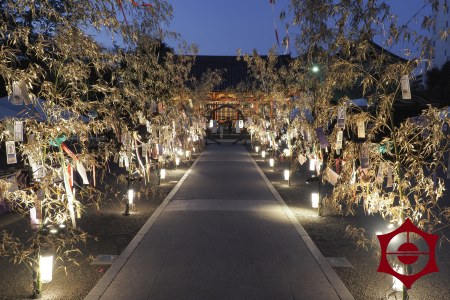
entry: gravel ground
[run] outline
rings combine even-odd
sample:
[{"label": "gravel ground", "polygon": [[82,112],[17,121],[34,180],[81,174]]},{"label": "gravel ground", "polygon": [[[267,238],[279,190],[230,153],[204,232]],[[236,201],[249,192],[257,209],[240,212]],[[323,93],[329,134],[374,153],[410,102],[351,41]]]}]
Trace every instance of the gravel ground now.
[{"label": "gravel ground", "polygon": [[[387,228],[387,222],[382,220],[379,216],[372,216],[362,215],[345,217],[325,209],[325,216],[319,218],[317,210],[311,208],[310,194],[313,189],[317,189],[317,184],[306,184],[306,179],[311,175],[306,164],[302,166],[292,175],[289,187],[283,177],[283,170],[289,166],[287,162],[277,161],[275,171],[270,167],[268,163],[249,149],[252,156],[287,204],[295,214],[298,220],[321,251],[325,257],[344,257],[351,263],[352,267],[345,267],[333,268],[356,300],[387,299],[402,299],[401,293],[395,293],[391,290],[392,277],[384,273],[378,273],[379,255],[376,249],[365,250],[358,248],[355,241],[345,236],[346,227],[350,225],[364,228],[368,234],[373,234],[381,228],[385,228],[385,233],[392,231]],[[446,242],[441,244],[436,253],[439,272],[427,275],[414,283],[409,293],[409,299],[431,300],[450,299],[450,244]],[[331,191],[331,186],[329,185],[322,190]]]},{"label": "gravel ground", "polygon": [[[52,282],[43,285],[43,299],[83,299],[95,285],[108,268],[108,266],[91,265],[92,257],[102,254],[117,255],[121,253],[152,214],[185,173],[197,156],[188,162],[184,162],[178,169],[167,170],[166,178],[158,188],[154,175],[149,184],[151,188],[150,193],[135,200],[135,206],[131,211],[131,216],[122,216],[126,206],[118,201],[113,201],[114,196],[107,194],[106,200],[98,211],[93,209],[87,210],[77,224],[81,228],[97,239],[97,241],[93,238],[89,239],[87,244],[80,247],[82,253],[77,260],[79,267],[75,266],[67,268],[67,274],[62,270],[54,272]],[[33,289],[31,270],[22,264],[14,264],[4,257],[0,257],[0,299],[30,299]],[[24,238],[29,230],[29,220],[13,214],[5,214],[0,216],[0,230],[13,230],[16,236]],[[135,183],[138,187],[142,183]],[[126,185],[122,184],[124,190]]]}]

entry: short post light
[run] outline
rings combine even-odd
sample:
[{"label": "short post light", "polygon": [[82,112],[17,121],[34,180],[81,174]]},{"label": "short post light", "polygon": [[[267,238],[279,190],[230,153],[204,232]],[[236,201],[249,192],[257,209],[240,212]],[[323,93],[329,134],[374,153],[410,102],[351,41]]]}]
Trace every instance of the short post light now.
[{"label": "short post light", "polygon": [[160,179],[165,179],[166,177],[166,169],[164,168],[163,167],[160,171]]},{"label": "short post light", "polygon": [[309,160],[309,169],[310,171],[314,171],[315,169],[316,163],[316,159],[312,158]]},{"label": "short post light", "polygon": [[53,269],[53,254],[50,252],[42,252],[38,251],[37,259],[36,264],[37,264],[33,272],[33,292],[32,299],[40,299],[42,296],[42,283],[48,283],[52,281]]},{"label": "short post light", "polygon": [[274,169],[274,162],[275,164],[274,158],[270,158],[269,161],[269,165],[272,169],[273,171]]},{"label": "short post light", "polygon": [[290,186],[290,170],[286,169],[284,171],[284,178],[287,182],[288,180],[288,186]]},{"label": "short post light", "polygon": [[266,157],[266,151],[264,150],[262,151],[261,152],[261,156],[265,161]]},{"label": "short post light", "polygon": [[52,281],[53,267],[53,263],[54,257],[53,259],[53,254],[46,253],[44,254],[40,254],[39,257],[39,272],[40,282],[43,283],[48,283]]},{"label": "short post light", "polygon": [[126,216],[130,215],[130,208],[132,207],[134,200],[134,190],[130,188],[129,188],[127,193],[126,208],[124,214]]},{"label": "short post light", "polygon": [[255,146],[255,152],[258,153],[259,153],[260,147],[259,146]]},{"label": "short post light", "polygon": [[311,192],[312,208],[318,209],[319,207],[320,196],[319,193],[315,192],[313,192],[312,194]]},{"label": "short post light", "polygon": [[176,168],[179,166],[180,162],[180,158],[177,156],[176,155],[175,162]]}]

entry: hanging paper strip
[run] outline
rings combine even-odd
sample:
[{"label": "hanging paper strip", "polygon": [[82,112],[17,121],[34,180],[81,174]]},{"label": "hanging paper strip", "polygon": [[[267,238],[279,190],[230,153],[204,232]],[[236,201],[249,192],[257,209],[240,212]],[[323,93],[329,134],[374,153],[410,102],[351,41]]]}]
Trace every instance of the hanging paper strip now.
[{"label": "hanging paper strip", "polygon": [[321,148],[326,148],[330,146],[327,138],[322,127],[317,127],[315,131],[318,139],[321,146]]},{"label": "hanging paper strip", "polygon": [[357,130],[358,138],[365,138],[365,121],[362,119],[361,119],[357,121]]},{"label": "hanging paper strip", "polygon": [[79,159],[78,161],[77,159],[76,163],[76,167],[77,171],[80,175],[82,177],[83,183],[83,184],[88,185],[89,183],[88,176],[87,178],[87,173],[85,168]]},{"label": "hanging paper strip", "polygon": [[411,93],[410,89],[409,76],[407,75],[403,75],[401,78],[401,85],[402,95],[402,99],[406,99],[410,100],[411,98]]},{"label": "hanging paper strip", "polygon": [[302,165],[307,161],[307,160],[306,156],[302,154],[299,154],[298,156],[298,160],[301,166]]},{"label": "hanging paper strip", "polygon": [[337,122],[336,127],[339,128],[345,128],[345,123],[346,111],[346,107],[342,106],[338,108],[337,118]]},{"label": "hanging paper strip", "polygon": [[37,230],[35,229],[39,229],[40,220],[37,218],[37,214],[36,207],[32,207],[31,209],[30,207],[30,220],[31,228]]},{"label": "hanging paper strip", "polygon": [[340,130],[337,132],[336,145],[336,150],[342,149],[343,143],[343,132],[344,131]]},{"label": "hanging paper strip", "polygon": [[145,168],[142,162],[138,151],[138,146],[136,138],[134,141],[135,143],[135,151],[136,157],[144,175],[144,179],[145,177]]},{"label": "hanging paper strip", "polygon": [[352,185],[356,183],[357,172],[356,171],[356,165],[354,160],[352,166],[352,171],[350,183]]},{"label": "hanging paper strip", "polygon": [[68,164],[67,166],[68,180],[69,185],[72,190],[73,187],[73,169],[71,165],[72,164]]},{"label": "hanging paper strip", "polygon": [[383,182],[384,170],[384,163],[380,163],[378,170],[378,172],[376,178],[376,182],[381,183]]},{"label": "hanging paper strip", "polygon": [[393,170],[391,165],[388,165],[387,174],[387,182],[386,186],[388,187],[392,187],[393,185]]},{"label": "hanging paper strip", "polygon": [[96,186],[96,169],[95,164],[93,164],[92,168],[93,184],[95,188]]},{"label": "hanging paper strip", "polygon": [[368,169],[369,167],[369,151],[368,144],[364,143],[365,144],[362,144],[360,151],[360,164],[362,169]]},{"label": "hanging paper strip", "polygon": [[335,186],[339,177],[339,175],[334,171],[330,168],[328,166],[324,175],[324,177],[328,182],[334,186]]},{"label": "hanging paper strip", "polygon": [[64,171],[63,170],[63,175],[64,185],[66,193],[68,204],[68,208],[72,224],[73,228],[76,228],[76,224],[74,206],[74,197],[71,186],[70,187],[69,176],[70,176],[68,172]]},{"label": "hanging paper strip", "polygon": [[6,141],[5,143],[6,147],[7,163],[8,164],[16,164],[17,162],[16,150],[14,141]]},{"label": "hanging paper strip", "polygon": [[23,142],[23,122],[21,121],[15,121],[14,124],[14,141],[19,142]]}]

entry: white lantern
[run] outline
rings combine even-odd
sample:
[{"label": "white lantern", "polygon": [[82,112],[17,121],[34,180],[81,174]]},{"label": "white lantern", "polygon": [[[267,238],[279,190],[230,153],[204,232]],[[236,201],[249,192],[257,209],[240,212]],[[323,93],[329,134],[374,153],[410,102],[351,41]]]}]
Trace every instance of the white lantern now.
[{"label": "white lantern", "polygon": [[290,175],[290,171],[286,169],[285,171],[284,169],[284,178],[287,182],[289,179]]},{"label": "white lantern", "polygon": [[309,169],[310,171],[314,171],[315,170],[316,160],[316,159],[311,158],[309,161]]},{"label": "white lantern", "polygon": [[180,163],[180,158],[177,156],[175,159],[176,166],[178,166]]},{"label": "white lantern", "polygon": [[244,128],[244,124],[243,120],[239,120],[238,123],[240,129],[243,129]]},{"label": "white lantern", "polygon": [[255,152],[258,153],[259,151],[259,146],[255,146]]},{"label": "white lantern", "polygon": [[186,158],[190,158],[191,154],[192,153],[188,150],[186,150],[185,153]]},{"label": "white lantern", "polygon": [[311,196],[312,204],[312,208],[318,208],[319,206],[319,193],[312,193]]},{"label": "white lantern", "polygon": [[160,171],[160,177],[161,179],[165,179],[166,177],[166,169],[164,168],[163,167]]},{"label": "white lantern", "polygon": [[274,160],[275,159],[271,158],[270,157],[269,162],[270,167],[274,167]]},{"label": "white lantern", "polygon": [[39,267],[40,281],[43,283],[48,283],[52,281],[53,261],[53,255],[40,255],[39,258]]},{"label": "white lantern", "polygon": [[130,205],[133,204],[134,197],[134,193],[133,189],[129,189],[128,192],[128,202]]},{"label": "white lantern", "polygon": [[261,153],[262,158],[265,158],[266,156],[266,152],[263,150]]},{"label": "white lantern", "polygon": [[214,120],[210,120],[209,123],[209,127],[212,128],[214,127]]}]

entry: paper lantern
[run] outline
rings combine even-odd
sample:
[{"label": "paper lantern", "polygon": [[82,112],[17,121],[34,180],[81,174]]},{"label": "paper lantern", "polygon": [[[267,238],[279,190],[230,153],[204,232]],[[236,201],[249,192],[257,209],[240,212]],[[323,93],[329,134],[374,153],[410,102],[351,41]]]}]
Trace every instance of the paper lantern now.
[{"label": "paper lantern", "polygon": [[40,281],[43,283],[48,283],[52,281],[53,263],[53,255],[47,255],[49,254],[45,255],[40,255],[39,258],[39,267]]},{"label": "paper lantern", "polygon": [[269,162],[270,167],[274,167],[274,160],[275,159],[271,158],[270,157]]},{"label": "paper lantern", "polygon": [[309,169],[310,171],[314,171],[315,170],[316,160],[317,159],[311,158],[309,161]]},{"label": "paper lantern", "polygon": [[128,192],[128,204],[132,205],[134,200],[134,193],[133,189],[129,189]]},{"label": "paper lantern", "polygon": [[265,158],[266,156],[266,152],[263,150],[261,153],[262,158]]},{"label": "paper lantern", "polygon": [[258,147],[260,146],[255,146],[255,152],[258,153],[260,148]]},{"label": "paper lantern", "polygon": [[290,173],[290,171],[286,169],[285,171],[284,169],[284,179],[287,181],[289,181]]},{"label": "paper lantern", "polygon": [[319,208],[319,200],[320,198],[319,193],[315,193],[315,192],[311,194],[312,206],[312,208]]},{"label": "paper lantern", "polygon": [[165,179],[166,177],[166,169],[164,168],[163,167],[160,171],[160,177],[161,179]]}]

